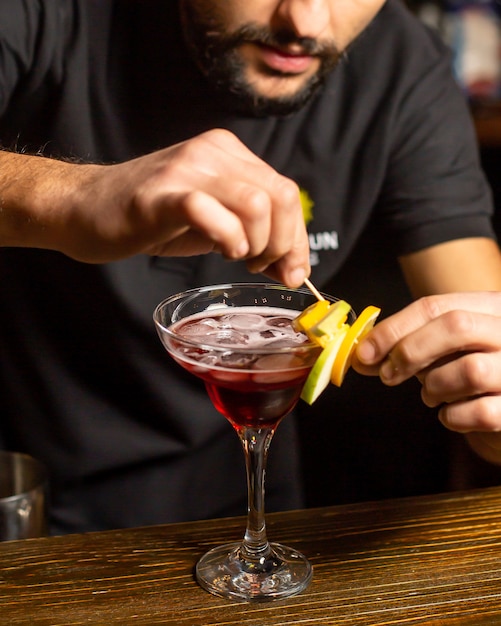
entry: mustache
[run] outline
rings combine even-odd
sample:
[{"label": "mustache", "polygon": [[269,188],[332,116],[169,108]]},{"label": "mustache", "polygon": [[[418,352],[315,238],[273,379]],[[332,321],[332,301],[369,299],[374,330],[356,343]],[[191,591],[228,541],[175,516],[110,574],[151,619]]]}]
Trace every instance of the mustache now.
[{"label": "mustache", "polygon": [[210,31],[205,33],[206,42],[212,53],[223,54],[243,44],[251,43],[279,48],[283,48],[292,45],[302,54],[319,57],[321,59],[330,59],[340,57],[340,52],[333,41],[321,41],[308,37],[299,37],[292,31],[285,29],[275,31],[252,24],[246,24],[230,34],[226,34],[219,31]]}]

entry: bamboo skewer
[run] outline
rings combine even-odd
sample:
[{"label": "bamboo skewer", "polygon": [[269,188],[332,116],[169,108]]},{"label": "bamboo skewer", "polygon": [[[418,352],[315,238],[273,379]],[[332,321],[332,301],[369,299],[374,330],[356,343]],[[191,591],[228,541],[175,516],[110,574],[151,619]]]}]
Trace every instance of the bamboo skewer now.
[{"label": "bamboo skewer", "polygon": [[317,289],[311,282],[307,277],[304,281],[305,284],[315,296],[319,301],[321,301],[325,300],[325,299]]}]

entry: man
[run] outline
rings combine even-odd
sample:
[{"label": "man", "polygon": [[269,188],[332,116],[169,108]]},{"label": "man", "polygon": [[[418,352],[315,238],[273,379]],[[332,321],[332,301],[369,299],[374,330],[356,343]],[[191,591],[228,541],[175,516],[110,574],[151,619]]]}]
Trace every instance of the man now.
[{"label": "man", "polygon": [[[293,286],[300,285],[313,264],[312,279],[321,287],[340,271],[372,219],[385,229],[385,246],[392,249],[415,296],[444,291],[501,289],[501,260],[490,223],[491,203],[478,163],[468,111],[452,79],[443,46],[395,1],[271,0],[104,1],[100,0],[39,0],[26,4],[0,0],[0,138],[6,150],[0,154],[0,225],[2,289],[2,445],[27,451],[46,462],[52,475],[52,532],[68,532],[242,513],[245,501],[241,454],[235,434],[211,406],[202,387],[167,358],[155,335],[150,316],[155,305],[169,294],[203,284],[260,279],[259,272]],[[290,418],[281,425],[270,461],[267,503],[274,508],[300,506],[294,421]]]}]

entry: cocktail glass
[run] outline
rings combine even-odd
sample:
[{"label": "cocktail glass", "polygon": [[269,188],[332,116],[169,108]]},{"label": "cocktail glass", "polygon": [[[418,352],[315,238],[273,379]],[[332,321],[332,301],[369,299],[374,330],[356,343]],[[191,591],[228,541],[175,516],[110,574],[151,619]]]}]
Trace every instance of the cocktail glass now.
[{"label": "cocktail glass", "polygon": [[[241,283],[203,287],[172,296],[159,304],[154,313],[154,320],[161,340],[170,355],[183,367],[204,381],[210,398],[214,405],[231,423],[242,443],[246,464],[248,492],[247,526],[243,540],[214,548],[200,559],[196,567],[196,577],[202,587],[213,594],[246,601],[284,598],[301,592],[308,586],[312,575],[312,566],[300,552],[277,543],[269,543],[266,534],[264,506],[264,480],[267,455],[271,440],[279,423],[296,405],[309,372],[321,349],[292,328],[289,322],[316,299],[307,289],[290,289],[280,285],[259,283]],[[186,320],[195,315],[197,320],[191,327]]]}]

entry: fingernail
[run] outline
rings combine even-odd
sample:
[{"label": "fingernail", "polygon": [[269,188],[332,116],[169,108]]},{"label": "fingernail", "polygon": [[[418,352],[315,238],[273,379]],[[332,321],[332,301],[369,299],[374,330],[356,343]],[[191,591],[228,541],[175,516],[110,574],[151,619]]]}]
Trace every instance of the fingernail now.
[{"label": "fingernail", "polygon": [[289,274],[289,281],[292,286],[297,287],[302,286],[306,277],[306,273],[305,268],[299,267],[292,270]]},{"label": "fingernail", "polygon": [[249,250],[249,245],[248,241],[244,239],[240,243],[237,247],[236,250],[236,258],[243,258],[248,254]]}]

